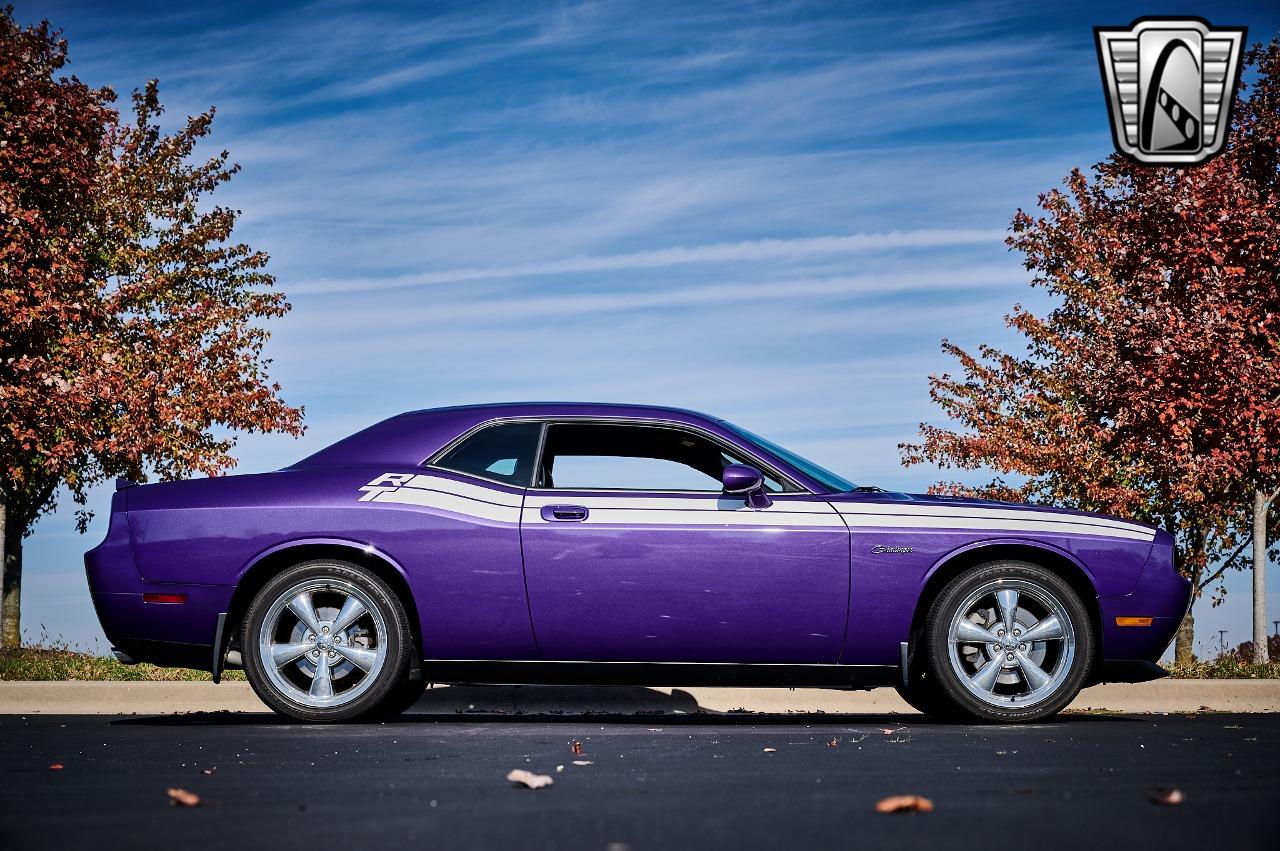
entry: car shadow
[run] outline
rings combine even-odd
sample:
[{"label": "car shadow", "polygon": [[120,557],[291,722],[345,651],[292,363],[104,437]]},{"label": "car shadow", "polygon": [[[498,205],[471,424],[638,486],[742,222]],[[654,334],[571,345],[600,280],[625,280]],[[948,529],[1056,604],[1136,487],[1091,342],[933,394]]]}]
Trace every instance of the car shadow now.
[{"label": "car shadow", "polygon": [[[701,706],[694,695],[681,689],[664,690],[635,686],[505,686],[457,685],[428,689],[421,699],[403,714],[379,723],[390,725],[433,724],[590,723],[637,726],[643,725],[748,726],[858,725],[897,728],[991,726],[939,720],[908,711],[825,712],[821,711],[759,712],[737,709],[726,711]],[[298,723],[270,712],[219,711],[133,716],[113,720],[111,724],[185,727],[255,725],[290,726]],[[1042,723],[1077,724],[1108,720],[1137,720],[1116,714],[1068,713]]]}]

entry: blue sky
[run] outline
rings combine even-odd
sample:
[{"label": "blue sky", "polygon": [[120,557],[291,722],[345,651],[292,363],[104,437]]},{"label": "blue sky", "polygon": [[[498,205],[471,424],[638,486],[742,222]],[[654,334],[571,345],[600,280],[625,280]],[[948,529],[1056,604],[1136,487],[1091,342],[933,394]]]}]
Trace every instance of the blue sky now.
[{"label": "blue sky", "polygon": [[[1001,241],[1010,216],[1077,166],[1103,159],[1112,148],[1090,27],[1126,24],[1140,15],[1198,13],[1217,25],[1249,25],[1251,39],[1269,38],[1280,26],[1273,4],[1012,3],[904,4],[525,2],[477,4],[73,3],[14,1],[19,22],[48,17],[70,40],[70,73],[123,94],[156,76],[170,121],[217,105],[211,152],[226,147],[244,171],[218,194],[243,212],[238,237],[273,255],[272,269],[295,310],[273,326],[274,373],[290,402],[307,405],[305,438],[248,437],[240,443],[241,472],[279,468],[364,425],[406,409],[505,399],[617,400],[682,405],[720,414],[814,458],[858,482],[919,491],[938,478],[936,470],[901,468],[896,447],[925,419],[941,421],[927,396],[927,375],[950,368],[938,342],[1016,344],[1001,319],[1014,303],[1044,304]],[[83,579],[80,554],[105,534],[102,518],[80,537],[66,505],[39,524],[26,549],[24,628],[105,650]],[[1248,637],[1248,575],[1238,574],[1223,607],[1198,606],[1199,644]],[[1280,619],[1280,571],[1275,571],[1268,608]],[[100,489],[90,506],[104,513],[109,493]]]}]

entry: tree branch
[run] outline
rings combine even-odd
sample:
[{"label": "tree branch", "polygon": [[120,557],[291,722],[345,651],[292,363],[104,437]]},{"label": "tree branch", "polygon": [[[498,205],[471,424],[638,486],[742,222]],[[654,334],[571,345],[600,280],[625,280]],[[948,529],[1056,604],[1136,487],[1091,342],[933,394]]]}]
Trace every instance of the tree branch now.
[{"label": "tree branch", "polygon": [[1231,567],[1234,562],[1252,543],[1252,534],[1244,542],[1227,560],[1216,572],[1199,583],[1197,588],[1202,590]]}]

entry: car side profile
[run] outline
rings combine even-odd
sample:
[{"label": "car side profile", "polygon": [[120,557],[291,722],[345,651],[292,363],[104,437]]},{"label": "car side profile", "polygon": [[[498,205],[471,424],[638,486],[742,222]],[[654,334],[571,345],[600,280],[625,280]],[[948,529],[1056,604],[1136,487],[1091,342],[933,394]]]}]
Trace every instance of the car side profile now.
[{"label": "car side profile", "polygon": [[934,716],[1024,722],[1056,714],[1091,682],[1150,680],[1189,603],[1190,585],[1174,568],[1172,536],[1148,525],[1076,511],[862,488],[775,444],[717,418],[686,410],[614,404],[518,403],[431,409],[393,416],[277,472],[150,484],[118,483],[106,538],[84,556],[94,604],[106,635],[122,659],[212,670],[242,664],[256,693],[277,712],[296,719],[327,722],[387,716],[413,704],[428,682],[895,687],[911,705]]}]

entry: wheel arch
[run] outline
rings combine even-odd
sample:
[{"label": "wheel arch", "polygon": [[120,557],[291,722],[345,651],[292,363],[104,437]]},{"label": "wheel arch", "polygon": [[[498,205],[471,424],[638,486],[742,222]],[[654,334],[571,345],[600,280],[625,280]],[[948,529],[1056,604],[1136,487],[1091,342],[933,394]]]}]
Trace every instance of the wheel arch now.
[{"label": "wheel arch", "polygon": [[226,617],[227,630],[223,642],[227,649],[237,649],[242,622],[254,597],[273,578],[291,566],[318,559],[332,559],[352,563],[369,571],[386,583],[397,596],[405,609],[415,647],[411,660],[411,669],[414,677],[420,676],[422,654],[424,645],[418,608],[403,569],[388,555],[369,545],[343,539],[324,538],[294,541],[279,545],[259,554],[242,570],[228,606]]},{"label": "wheel arch", "polygon": [[1103,656],[1103,635],[1101,613],[1096,586],[1087,568],[1073,556],[1057,548],[1038,542],[1019,539],[976,542],[950,553],[938,560],[927,575],[912,616],[908,647],[909,659],[914,657],[917,644],[923,632],[925,619],[931,603],[947,584],[967,570],[987,562],[1009,559],[1029,562],[1052,572],[1064,581],[1077,593],[1089,615],[1096,647],[1092,669],[1086,682],[1090,682],[1094,672],[1099,669]]}]

